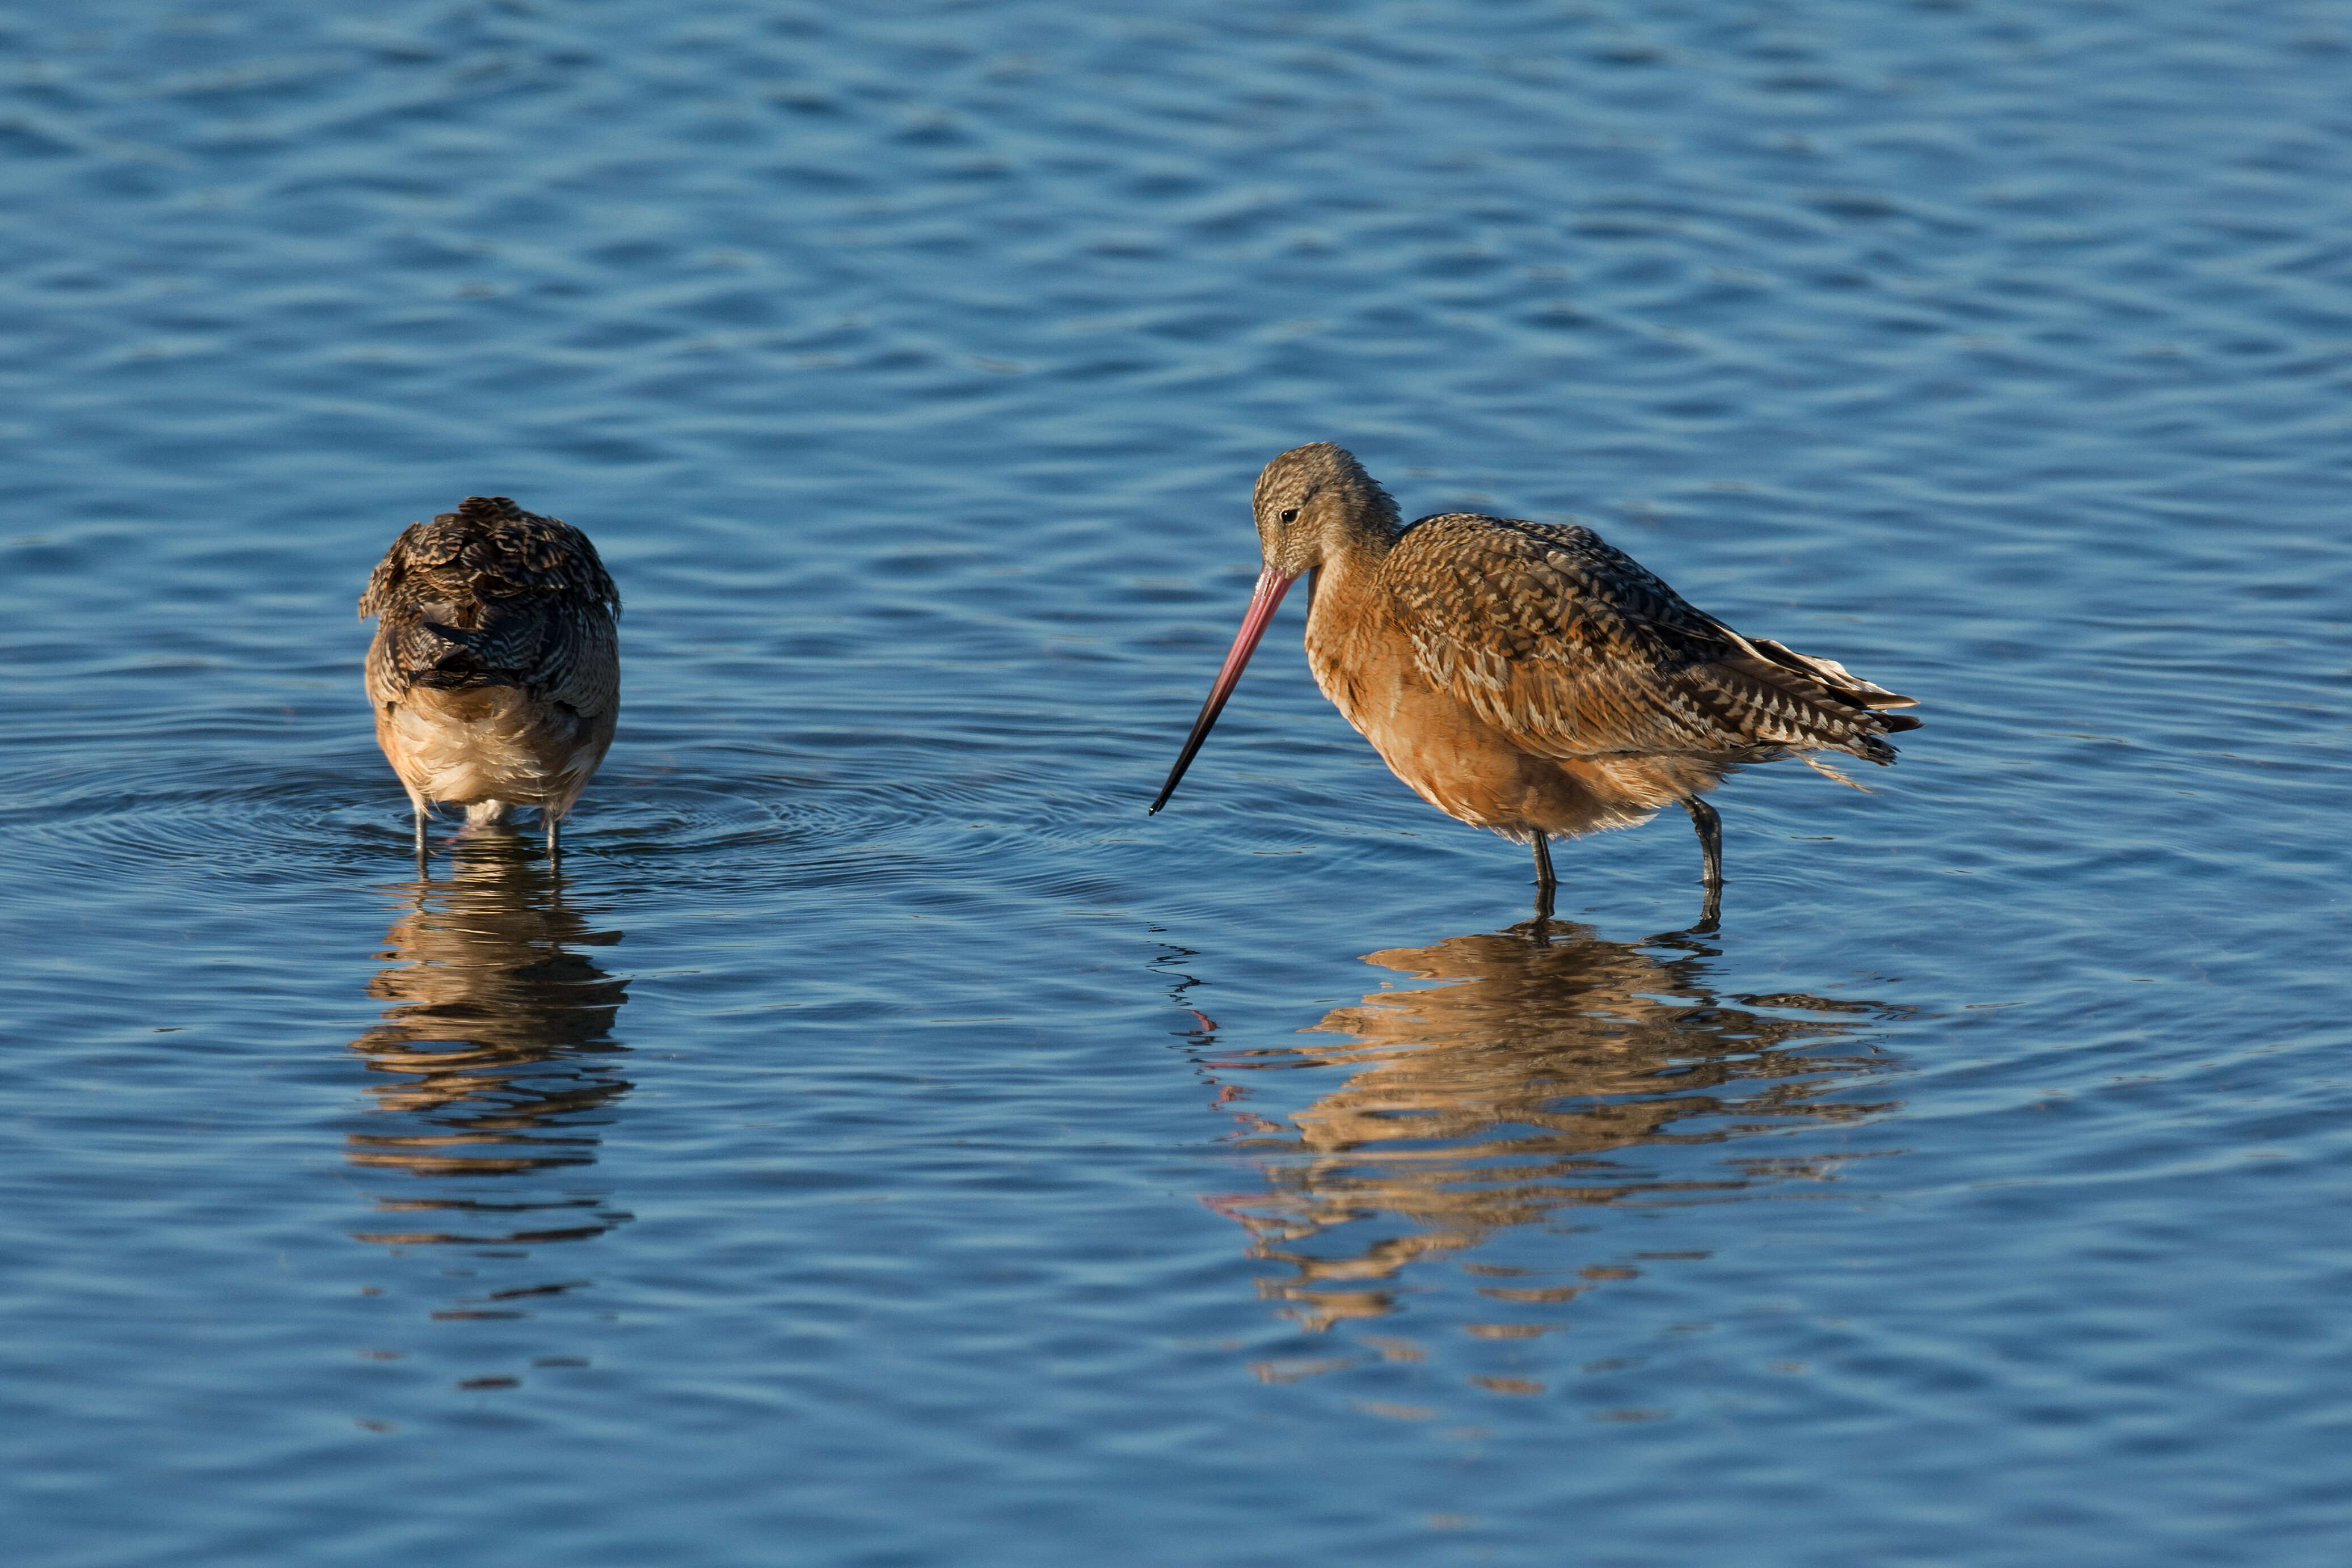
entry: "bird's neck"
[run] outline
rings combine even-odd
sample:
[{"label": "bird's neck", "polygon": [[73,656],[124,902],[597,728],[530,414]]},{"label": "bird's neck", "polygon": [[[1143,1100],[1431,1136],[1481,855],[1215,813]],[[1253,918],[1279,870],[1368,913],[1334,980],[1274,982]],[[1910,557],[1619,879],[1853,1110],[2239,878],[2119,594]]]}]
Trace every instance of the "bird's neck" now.
[{"label": "bird's neck", "polygon": [[1349,512],[1326,535],[1320,568],[1344,574],[1372,571],[1394,545],[1402,531],[1391,508],[1381,510],[1364,508]]},{"label": "bird's neck", "polygon": [[1309,576],[1309,622],[1337,615],[1344,616],[1354,612],[1341,606],[1352,605],[1359,596],[1371,590],[1382,559],[1396,542],[1396,532],[1369,526],[1331,540]]}]

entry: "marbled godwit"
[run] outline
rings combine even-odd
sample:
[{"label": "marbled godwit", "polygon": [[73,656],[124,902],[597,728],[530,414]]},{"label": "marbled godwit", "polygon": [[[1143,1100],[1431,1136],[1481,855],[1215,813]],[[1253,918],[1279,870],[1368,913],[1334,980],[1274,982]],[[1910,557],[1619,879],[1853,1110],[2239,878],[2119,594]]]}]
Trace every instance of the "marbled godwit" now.
[{"label": "marbled godwit", "polygon": [[1897,753],[1882,737],[1919,722],[1882,710],[1915,705],[1827,661],[1730,630],[1587,528],[1454,512],[1400,526],[1397,505],[1345,449],[1319,442],[1281,454],[1260,475],[1253,500],[1264,565],[1238,636],[1151,812],[1164,806],[1209,732],[1290,584],[1312,572],[1306,648],[1317,684],[1408,786],[1450,816],[1534,846],[1539,917],[1550,917],[1556,883],[1548,840],[1641,824],[1664,805],[1680,803],[1697,826],[1710,917],[1722,886],[1720,818],[1700,797],[1737,767],[1795,755],[1848,783],[1806,753],[1831,749],[1885,765]]},{"label": "marbled godwit", "polygon": [[467,497],[457,510],[406,528],[374,570],[358,612],[381,617],[365,668],[380,744],[413,801],[419,864],[425,857],[425,822],[436,802],[466,805],[468,826],[504,821],[516,805],[540,807],[550,857],[560,853],[559,824],[597,768],[614,735],[618,701],[617,592],[585,534],[558,520],[524,511],[507,497]]}]

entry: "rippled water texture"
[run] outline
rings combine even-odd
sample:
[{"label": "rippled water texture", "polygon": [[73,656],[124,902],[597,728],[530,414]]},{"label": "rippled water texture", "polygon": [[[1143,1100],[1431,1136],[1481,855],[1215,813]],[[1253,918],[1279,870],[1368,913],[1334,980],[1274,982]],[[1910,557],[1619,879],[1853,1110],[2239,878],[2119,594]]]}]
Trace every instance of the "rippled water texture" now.
[{"label": "rippled water texture", "polygon": [[[257,1564],[1530,1564],[2325,1565],[2352,1553],[2344,795],[2352,402],[2352,6],[2328,0],[2138,6],[2058,0],[882,5],[85,1],[3,15],[5,746],[0,1460],[13,1560],[56,1568]],[[1310,687],[1290,607],[1171,810],[1142,815],[1237,621],[1255,564],[1245,502],[1266,457],[1318,437],[1352,446],[1408,509],[1587,518],[1709,610],[1923,698],[1927,724],[1864,795],[1785,764],[1725,788],[1729,893],[1706,929],[1685,821],[1562,847],[1562,930],[1531,942],[1526,854],[1415,801]],[[394,531],[471,493],[510,495],[593,534],[625,596],[623,728],[552,876],[531,834],[457,836],[421,883],[359,688],[355,595]]]}]

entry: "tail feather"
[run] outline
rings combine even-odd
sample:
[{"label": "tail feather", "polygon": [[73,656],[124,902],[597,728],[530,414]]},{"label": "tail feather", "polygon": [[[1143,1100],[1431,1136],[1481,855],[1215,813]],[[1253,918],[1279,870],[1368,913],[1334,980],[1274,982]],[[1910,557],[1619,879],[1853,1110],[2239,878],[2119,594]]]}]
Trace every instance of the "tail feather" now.
[{"label": "tail feather", "polygon": [[1921,721],[1906,717],[1889,717],[1883,710],[1917,706],[1916,700],[1897,694],[1853,675],[1835,660],[1801,654],[1772,639],[1748,637],[1745,640],[1758,652],[1773,662],[1813,679],[1836,698],[1851,705],[1876,711],[1891,731],[1920,728]]}]

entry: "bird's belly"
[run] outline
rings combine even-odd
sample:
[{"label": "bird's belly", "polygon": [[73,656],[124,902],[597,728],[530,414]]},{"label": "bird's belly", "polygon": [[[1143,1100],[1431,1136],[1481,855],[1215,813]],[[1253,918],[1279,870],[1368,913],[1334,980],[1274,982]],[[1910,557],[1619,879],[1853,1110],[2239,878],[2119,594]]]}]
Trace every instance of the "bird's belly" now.
[{"label": "bird's belly", "polygon": [[1319,687],[1403,783],[1435,807],[1465,823],[1519,837],[1534,833],[1573,835],[1638,825],[1680,794],[1643,787],[1648,781],[1627,775],[1626,764],[1558,759],[1522,750],[1461,700],[1435,686],[1405,657],[1366,656],[1347,645],[1318,647],[1310,635],[1309,662]]},{"label": "bird's belly", "polygon": [[458,805],[489,801],[567,808],[598,766],[614,732],[611,716],[587,720],[559,705],[539,700],[517,687],[456,689],[413,688],[394,702],[379,707],[377,731],[384,752],[405,784],[430,801]]}]

